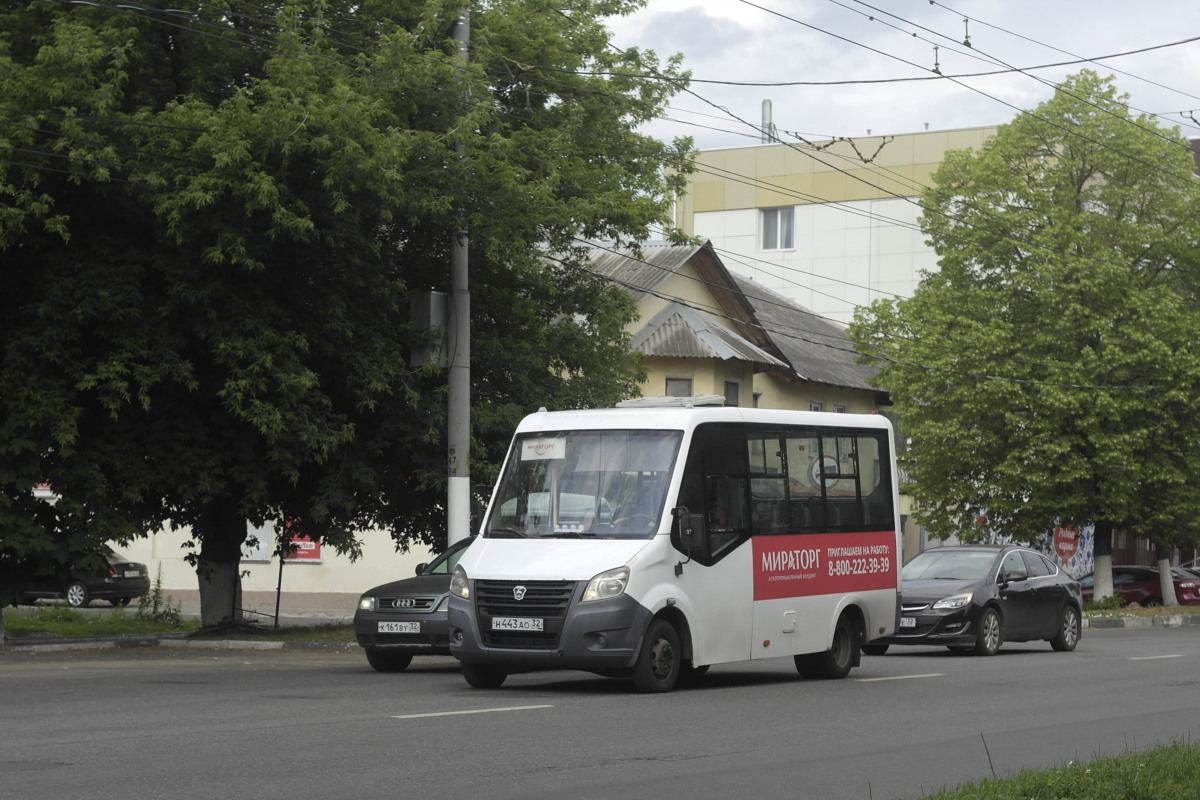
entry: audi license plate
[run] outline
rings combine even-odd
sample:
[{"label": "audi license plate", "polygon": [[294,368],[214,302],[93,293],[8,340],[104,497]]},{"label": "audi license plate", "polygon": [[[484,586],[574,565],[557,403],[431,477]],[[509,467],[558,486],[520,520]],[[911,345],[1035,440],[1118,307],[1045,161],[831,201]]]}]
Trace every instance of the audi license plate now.
[{"label": "audi license plate", "polygon": [[139,570],[125,570],[123,574],[124,578],[137,578],[142,576]]},{"label": "audi license plate", "polygon": [[916,619],[911,617],[901,617],[900,622],[900,628],[916,628]]},{"label": "audi license plate", "polygon": [[539,618],[492,617],[492,630],[525,631],[539,632],[543,631],[543,626],[544,620]]},{"label": "audi license plate", "polygon": [[411,622],[389,621],[380,621],[378,624],[378,633],[387,633],[420,634],[420,622],[416,621]]}]

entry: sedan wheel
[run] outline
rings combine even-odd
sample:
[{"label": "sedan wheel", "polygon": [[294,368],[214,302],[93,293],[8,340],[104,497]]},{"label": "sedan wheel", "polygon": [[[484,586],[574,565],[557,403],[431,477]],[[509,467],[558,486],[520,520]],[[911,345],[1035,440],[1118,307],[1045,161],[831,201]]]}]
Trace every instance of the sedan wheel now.
[{"label": "sedan wheel", "polygon": [[1002,625],[998,613],[993,608],[986,608],[981,615],[976,642],[974,649],[975,654],[988,656],[995,655],[1003,641]]},{"label": "sedan wheel", "polygon": [[403,653],[394,653],[374,648],[366,648],[365,652],[368,663],[374,670],[382,672],[399,672],[405,670],[412,661],[412,655]]},{"label": "sedan wheel", "polygon": [[1081,624],[1079,613],[1074,606],[1068,605],[1062,611],[1060,628],[1056,636],[1050,640],[1052,648],[1057,651],[1074,651],[1080,637]]},{"label": "sedan wheel", "polygon": [[91,598],[85,585],[78,581],[74,581],[66,587],[65,595],[68,605],[74,608],[78,608],[87,607],[90,603]]}]

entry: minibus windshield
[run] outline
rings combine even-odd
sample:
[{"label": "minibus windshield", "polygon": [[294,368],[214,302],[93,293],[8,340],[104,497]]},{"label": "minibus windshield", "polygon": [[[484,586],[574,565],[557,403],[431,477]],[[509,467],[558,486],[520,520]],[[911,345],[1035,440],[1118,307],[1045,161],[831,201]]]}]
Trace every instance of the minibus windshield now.
[{"label": "minibus windshield", "polygon": [[659,529],[667,492],[683,433],[677,430],[590,430],[582,431],[552,431],[521,434],[515,440],[484,531],[485,537],[573,538],[578,537],[622,538],[649,538]]}]

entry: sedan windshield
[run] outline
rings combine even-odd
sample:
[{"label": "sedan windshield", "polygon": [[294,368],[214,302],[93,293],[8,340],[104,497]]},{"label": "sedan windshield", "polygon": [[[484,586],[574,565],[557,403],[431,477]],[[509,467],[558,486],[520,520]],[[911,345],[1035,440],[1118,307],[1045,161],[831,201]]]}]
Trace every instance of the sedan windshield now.
[{"label": "sedan windshield", "polygon": [[682,437],[681,431],[637,430],[604,430],[545,432],[521,435],[515,441],[499,485],[484,534],[488,537],[604,537],[637,538],[650,537],[658,530],[672,471]]},{"label": "sedan windshield", "polygon": [[920,553],[902,567],[902,579],[910,581],[923,580],[978,580],[986,577],[995,562],[996,553],[991,551],[931,550]]}]

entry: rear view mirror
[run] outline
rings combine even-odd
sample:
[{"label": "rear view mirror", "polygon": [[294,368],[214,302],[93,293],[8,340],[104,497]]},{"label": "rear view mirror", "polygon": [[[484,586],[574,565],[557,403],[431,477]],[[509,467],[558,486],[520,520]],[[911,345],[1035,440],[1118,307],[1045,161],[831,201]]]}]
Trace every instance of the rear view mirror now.
[{"label": "rear view mirror", "polygon": [[707,531],[707,522],[703,514],[689,513],[686,507],[676,507],[672,512],[673,520],[671,532],[671,540],[674,547],[687,556],[687,560],[696,559],[704,563],[709,560],[708,551],[709,541]]}]

